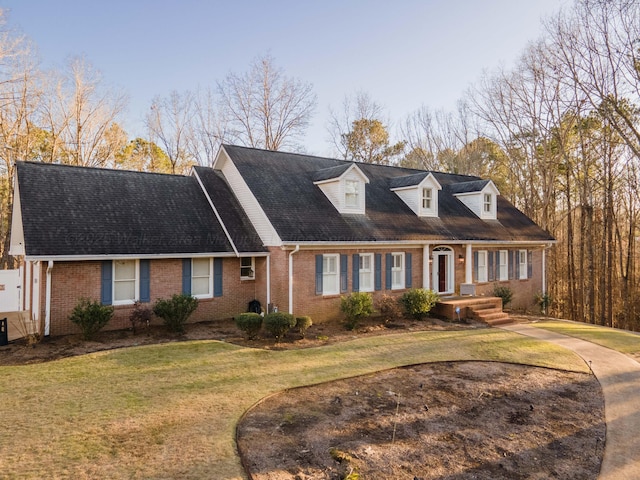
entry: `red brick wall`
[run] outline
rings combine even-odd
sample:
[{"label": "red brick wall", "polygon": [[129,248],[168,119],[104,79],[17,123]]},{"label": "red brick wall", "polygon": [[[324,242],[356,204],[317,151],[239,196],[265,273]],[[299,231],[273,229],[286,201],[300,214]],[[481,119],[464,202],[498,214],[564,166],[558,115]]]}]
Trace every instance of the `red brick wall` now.
[{"label": "red brick wall", "polygon": [[[78,333],[79,329],[68,320],[69,315],[82,296],[99,302],[101,295],[101,261],[93,262],[56,262],[52,270],[51,317],[50,335],[60,335]],[[248,302],[265,294],[258,291],[258,287],[264,287],[264,281],[240,281],[240,261],[236,258],[224,258],[223,263],[223,296],[210,299],[200,299],[198,308],[188,321],[192,322],[224,319],[232,317],[238,313],[246,311]],[[151,281],[150,279],[151,307],[158,298],[167,298],[176,293],[180,293],[182,289],[182,259],[151,260],[150,265]],[[106,329],[124,329],[130,327],[129,318],[132,306],[116,306],[114,315]],[[46,262],[42,265],[41,300],[41,317],[44,323],[45,306]]]}]

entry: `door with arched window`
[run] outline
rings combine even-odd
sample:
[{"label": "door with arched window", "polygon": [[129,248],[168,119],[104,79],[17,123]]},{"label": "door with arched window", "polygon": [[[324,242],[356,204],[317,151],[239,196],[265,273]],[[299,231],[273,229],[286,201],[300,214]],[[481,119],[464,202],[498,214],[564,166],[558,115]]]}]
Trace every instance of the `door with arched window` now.
[{"label": "door with arched window", "polygon": [[454,294],[454,257],[452,248],[443,246],[439,246],[434,248],[432,252],[433,264],[433,273],[432,284],[435,291],[439,294]]}]

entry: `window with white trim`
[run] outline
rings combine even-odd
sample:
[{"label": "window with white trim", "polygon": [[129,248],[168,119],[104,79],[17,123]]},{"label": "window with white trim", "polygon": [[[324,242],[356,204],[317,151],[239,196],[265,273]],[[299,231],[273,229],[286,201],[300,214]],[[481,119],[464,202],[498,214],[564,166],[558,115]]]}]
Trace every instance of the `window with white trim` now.
[{"label": "window with white trim", "polygon": [[191,295],[197,298],[211,298],[213,291],[212,258],[192,258],[191,281]]},{"label": "window with white trim", "polygon": [[340,258],[339,254],[327,254],[323,255],[322,286],[322,291],[323,295],[336,295],[340,293],[339,262]]},{"label": "window with white trim", "polygon": [[374,272],[373,267],[373,254],[359,254],[359,290],[363,292],[370,292],[374,291],[374,287],[373,276]]},{"label": "window with white trim", "polygon": [[478,251],[477,259],[478,263],[477,268],[477,282],[481,283],[489,281],[488,280],[487,257],[487,251],[485,250]]},{"label": "window with white trim", "polygon": [[498,271],[497,277],[499,281],[508,281],[508,250],[501,250],[497,253],[499,254]]},{"label": "window with white trim", "polygon": [[432,205],[433,189],[431,188],[423,188],[422,191],[422,209],[425,210],[430,210],[432,209]]},{"label": "window with white trim", "polygon": [[526,280],[528,277],[527,250],[519,250],[519,267],[518,272],[519,270],[518,278],[521,280]]},{"label": "window with white trim", "polygon": [[345,206],[349,208],[359,208],[360,206],[359,190],[360,190],[359,186],[360,182],[355,180],[345,180]]},{"label": "window with white trim", "polygon": [[392,266],[391,270],[392,278],[392,289],[401,289],[405,288],[404,256],[404,253],[392,253]]},{"label": "window with white trim", "polygon": [[255,280],[255,257],[240,257],[240,272],[241,280]]},{"label": "window with white trim", "polygon": [[113,260],[113,305],[121,305],[132,304],[138,299],[139,293],[139,265],[137,260]]},{"label": "window with white trim", "polygon": [[483,196],[484,199],[483,204],[483,209],[485,213],[491,213],[492,211],[492,194],[487,194],[486,192]]}]

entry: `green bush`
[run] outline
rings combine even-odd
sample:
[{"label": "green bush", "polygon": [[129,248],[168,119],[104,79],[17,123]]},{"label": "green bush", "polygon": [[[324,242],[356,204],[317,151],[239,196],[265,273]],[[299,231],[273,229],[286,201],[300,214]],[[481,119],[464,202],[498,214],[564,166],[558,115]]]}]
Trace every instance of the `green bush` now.
[{"label": "green bush", "polygon": [[85,340],[89,340],[109,322],[114,312],[114,306],[104,305],[96,301],[92,301],[82,297],[79,302],[74,308],[69,318],[71,322],[78,326],[82,330],[82,335]]},{"label": "green bush", "polygon": [[234,319],[237,327],[246,334],[248,339],[251,340],[256,339],[262,327],[263,318],[260,314],[253,312],[248,312],[237,315]]},{"label": "green bush", "polygon": [[502,305],[505,309],[509,303],[511,303],[513,296],[513,291],[508,286],[494,285],[493,295],[502,299]]},{"label": "green bush", "polygon": [[295,326],[298,330],[302,337],[303,338],[305,338],[306,332],[307,329],[313,324],[312,319],[308,316],[299,316],[301,317],[296,317],[296,324]]},{"label": "green bush", "polygon": [[437,302],[439,298],[438,294],[434,291],[421,288],[416,288],[405,292],[400,298],[400,302],[404,310],[406,315],[418,320],[422,320],[430,311]]},{"label": "green bush", "polygon": [[541,314],[546,315],[550,306],[552,305],[553,299],[549,293],[538,292],[534,297],[534,301],[540,308]]},{"label": "green bush", "polygon": [[288,313],[280,312],[274,312],[267,314],[264,318],[264,323],[265,329],[275,337],[278,342],[288,331],[288,330],[296,325],[296,320],[294,316]]},{"label": "green bush", "polygon": [[347,296],[341,297],[341,311],[346,315],[346,325],[347,329],[352,330],[356,328],[360,320],[370,316],[373,312],[373,304],[372,295],[367,292],[354,292]]},{"label": "green bush", "polygon": [[153,308],[153,313],[157,316],[163,319],[164,323],[172,332],[183,333],[185,329],[185,324],[190,315],[195,311],[198,305],[198,300],[190,295],[186,294],[175,294],[169,299],[159,299],[155,304]]}]

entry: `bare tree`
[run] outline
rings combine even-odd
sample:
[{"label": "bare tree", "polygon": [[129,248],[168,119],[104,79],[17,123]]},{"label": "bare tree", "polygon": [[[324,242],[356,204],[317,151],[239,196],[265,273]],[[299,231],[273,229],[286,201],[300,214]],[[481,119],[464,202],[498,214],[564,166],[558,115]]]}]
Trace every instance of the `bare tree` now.
[{"label": "bare tree", "polygon": [[194,110],[192,118],[191,116],[190,128],[191,135],[189,139],[189,147],[190,155],[199,164],[205,166],[211,166],[220,147],[224,143],[230,140],[229,126],[226,120],[219,113],[217,109],[218,100],[214,91],[209,88],[197,90],[194,96]]},{"label": "bare tree", "polygon": [[151,142],[160,146],[168,156],[171,166],[171,173],[185,173],[194,162],[194,158],[190,155],[189,146],[192,141],[192,122],[194,115],[194,95],[189,91],[181,94],[174,90],[167,98],[156,97],[153,101],[145,122],[149,131]]},{"label": "bare tree", "polygon": [[271,150],[278,150],[286,146],[295,148],[295,142],[304,135],[316,106],[317,100],[311,84],[285,75],[283,70],[275,65],[275,60],[269,55],[254,59],[248,71],[242,74],[230,73],[218,85],[220,100],[221,114],[228,125],[230,138],[243,145]]}]

